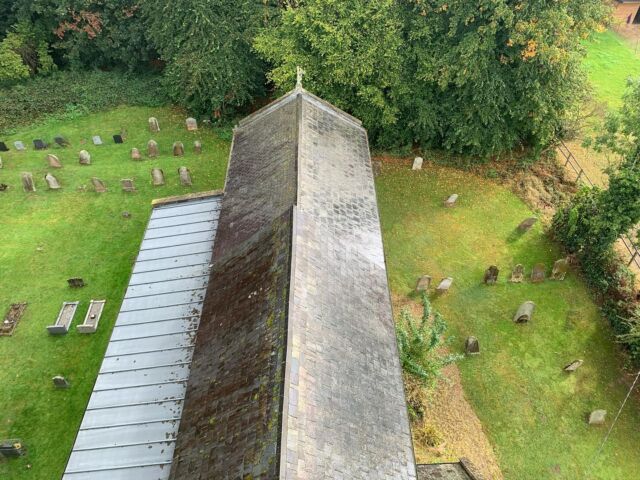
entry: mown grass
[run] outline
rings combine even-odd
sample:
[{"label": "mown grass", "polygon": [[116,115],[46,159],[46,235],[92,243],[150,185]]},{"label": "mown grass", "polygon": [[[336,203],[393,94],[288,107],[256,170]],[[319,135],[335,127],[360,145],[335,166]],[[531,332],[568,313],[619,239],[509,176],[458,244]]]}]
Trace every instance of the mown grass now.
[{"label": "mown grass", "polygon": [[[211,129],[201,128],[196,132],[187,132],[184,126],[185,113],[167,108],[143,108],[121,107],[114,110],[28,128],[4,140],[13,150],[0,154],[5,167],[0,170],[0,183],[10,184],[10,190],[0,193],[0,315],[4,315],[10,303],[27,301],[28,307],[13,336],[0,338],[0,438],[21,438],[29,453],[21,459],[0,462],[0,479],[53,479],[61,476],[108,341],[148,219],[153,198],[223,188],[229,145]],[[62,301],[82,301],[68,336],[50,337],[44,327],[54,322]],[[108,300],[97,334],[80,336],[74,327],[83,320],[91,298]],[[65,168],[49,170],[45,157],[47,152],[33,151],[32,139],[42,138],[52,143],[56,134],[67,136],[72,145],[65,149],[53,147],[48,151],[59,156]],[[130,149],[136,145],[145,155],[147,142],[151,137],[159,142],[160,158],[135,162],[130,159]],[[23,193],[19,173],[24,171],[33,172],[38,192]],[[151,186],[150,170],[153,166],[163,168],[168,183],[160,188]],[[194,187],[181,187],[177,171],[182,164],[191,169]],[[47,170],[57,176],[64,188],[60,191],[48,191],[43,178]],[[73,385],[68,391],[54,390],[51,379],[56,374],[65,375]],[[96,194],[89,181],[94,175],[107,183],[108,193]],[[65,280],[74,276],[83,277],[89,285],[79,290],[71,290]],[[137,193],[122,193],[119,182],[121,178],[134,178]],[[78,165],[78,151],[84,148],[92,154],[92,166]],[[176,139],[185,143],[185,157],[172,157],[171,146]],[[152,115],[160,119],[161,133],[148,133],[147,118]],[[128,131],[127,141],[121,145],[114,144],[112,138],[122,127]],[[29,149],[25,152],[13,151],[14,140],[22,140]],[[196,138],[203,142],[203,153],[193,154],[193,142]],[[93,147],[90,136],[100,134],[106,144]],[[122,218],[123,211],[131,212],[131,218]]]},{"label": "mown grass", "polygon": [[[601,317],[584,283],[573,272],[562,282],[549,280],[541,284],[506,282],[514,265],[521,262],[529,274],[534,263],[546,263],[548,270],[561,255],[560,250],[543,232],[539,224],[521,237],[514,233],[515,226],[533,213],[512,193],[490,181],[461,171],[429,165],[422,172],[412,172],[408,163],[399,166],[386,164],[376,181],[390,284],[396,303],[419,300],[413,291],[418,276],[429,273],[436,283],[443,277],[452,276],[454,281],[451,291],[442,297],[432,297],[434,307],[443,313],[455,337],[454,350],[462,352],[465,337],[472,334],[480,339],[481,356],[464,359],[460,364],[464,390],[494,445],[506,480],[550,479],[618,479],[635,478],[640,468],[637,446],[640,442],[640,405],[635,399],[627,405],[595,467],[588,469],[593,457],[628,389],[621,372],[622,361],[609,329]],[[514,324],[511,319],[518,306],[528,299],[538,304],[532,322],[525,325]],[[609,411],[606,427],[587,426],[587,414],[598,407]],[[492,263],[501,269],[498,285],[489,287],[482,284],[484,270]],[[578,357],[586,362],[574,375],[564,373],[562,367]],[[458,205],[451,209],[443,208],[443,201],[451,192],[460,194]]]}]

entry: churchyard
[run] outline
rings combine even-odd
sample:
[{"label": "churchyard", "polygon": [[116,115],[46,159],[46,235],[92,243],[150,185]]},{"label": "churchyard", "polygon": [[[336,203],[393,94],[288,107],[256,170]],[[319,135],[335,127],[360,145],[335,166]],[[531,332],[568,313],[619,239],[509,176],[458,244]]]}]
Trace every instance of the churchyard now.
[{"label": "churchyard", "polygon": [[[170,108],[119,107],[113,110],[62,121],[53,121],[22,129],[0,139],[11,150],[1,153],[0,183],[9,187],[0,193],[0,315],[4,318],[11,304],[26,302],[26,306],[11,336],[0,336],[0,402],[1,408],[0,439],[23,438],[27,455],[10,461],[0,459],[0,479],[58,479],[63,470],[105,350],[150,213],[152,199],[223,188],[229,145],[211,128],[199,122],[198,130],[188,131],[183,111]],[[30,172],[36,192],[24,192],[22,172]],[[148,158],[147,143],[151,138],[158,143],[158,157]],[[51,335],[46,328],[55,324],[60,312],[59,330],[68,328],[68,334]],[[188,170],[192,185],[183,185],[179,171],[182,166]],[[160,132],[149,132],[148,117],[158,118]],[[53,175],[61,189],[51,189],[44,178],[47,173]],[[90,156],[90,165],[80,164],[80,150],[86,150]],[[45,150],[35,150],[33,142],[38,138],[49,144]],[[183,155],[173,156],[174,142],[182,142]],[[73,288],[67,282],[74,277],[81,279],[85,286]],[[64,148],[53,141],[56,136],[63,136],[70,144]],[[56,168],[46,157],[54,154],[63,168]],[[123,179],[131,180],[135,191],[124,191]],[[22,141],[27,150],[16,151],[14,141]],[[131,159],[132,148],[139,149],[140,160]],[[92,138],[95,134],[101,137],[102,145],[94,145]],[[123,135],[123,144],[115,143],[112,135]],[[92,311],[87,315],[91,300],[95,300]],[[62,312],[63,302],[72,302]],[[98,194],[101,184],[107,191]]]},{"label": "churchyard", "polygon": [[[396,315],[402,305],[419,303],[416,283],[424,274],[432,277],[429,295],[434,308],[440,311],[449,323],[449,334],[456,337],[450,348],[463,354],[467,337],[477,337],[480,354],[468,355],[458,364],[466,397],[477,414],[495,450],[505,480],[540,479],[614,479],[635,478],[640,468],[637,446],[640,442],[640,406],[634,397],[626,406],[600,456],[594,457],[634,378],[622,373],[623,361],[607,323],[601,318],[588,290],[574,269],[570,267],[563,281],[550,279],[554,263],[563,257],[559,247],[546,235],[540,222],[534,223],[528,231],[518,231],[520,222],[535,215],[513,193],[493,181],[467,172],[426,163],[420,171],[412,171],[410,161],[386,160],[376,181],[390,284]],[[589,415],[596,410],[606,410],[604,425],[589,425]],[[522,282],[509,281],[517,264],[523,265]],[[453,279],[447,291],[439,294],[435,289],[443,278]],[[544,280],[531,277],[535,265],[544,265]],[[455,192],[459,196],[453,207],[447,208],[444,202]],[[492,264],[500,270],[493,284],[495,270],[487,270]],[[467,345],[472,354],[476,346],[472,339]],[[425,460],[424,453],[419,447],[415,452]],[[430,462],[448,460],[432,456]],[[531,313],[530,321],[521,315]],[[536,307],[524,305],[530,300]]]}]

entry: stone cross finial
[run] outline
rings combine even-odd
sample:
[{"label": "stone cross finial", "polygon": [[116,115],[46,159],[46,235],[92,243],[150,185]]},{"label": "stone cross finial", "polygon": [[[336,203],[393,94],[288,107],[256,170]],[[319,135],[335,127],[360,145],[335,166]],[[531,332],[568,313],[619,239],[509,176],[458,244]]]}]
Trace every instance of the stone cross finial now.
[{"label": "stone cross finial", "polygon": [[296,89],[302,89],[302,81],[304,73],[305,73],[303,69],[299,66],[296,67],[297,74]]}]

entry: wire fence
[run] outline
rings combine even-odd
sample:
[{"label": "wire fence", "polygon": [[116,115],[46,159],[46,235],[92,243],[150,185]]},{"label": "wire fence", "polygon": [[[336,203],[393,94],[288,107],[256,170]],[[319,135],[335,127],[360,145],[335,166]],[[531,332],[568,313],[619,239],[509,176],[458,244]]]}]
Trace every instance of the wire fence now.
[{"label": "wire fence", "polygon": [[[559,140],[558,150],[564,158],[564,165],[566,169],[575,173],[576,177],[575,182],[579,184],[583,184],[590,187],[594,187],[594,184],[573,154],[564,142],[563,140]],[[629,255],[627,266],[631,266],[633,263],[640,270],[640,252],[637,245],[626,235],[621,235],[619,238]]]}]

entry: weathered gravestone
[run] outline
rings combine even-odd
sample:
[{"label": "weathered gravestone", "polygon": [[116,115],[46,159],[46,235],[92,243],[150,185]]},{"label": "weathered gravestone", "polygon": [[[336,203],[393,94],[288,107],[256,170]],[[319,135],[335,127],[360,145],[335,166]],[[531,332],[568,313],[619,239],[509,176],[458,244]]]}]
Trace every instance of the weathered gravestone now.
[{"label": "weathered gravestone", "polygon": [[116,144],[122,144],[124,140],[123,139],[122,135],[118,134],[114,135],[113,134],[113,139]]},{"label": "weathered gravestone", "polygon": [[564,367],[563,370],[566,372],[573,372],[577,370],[583,364],[583,360],[574,360],[574,361]]},{"label": "weathered gravestone", "polygon": [[62,389],[66,389],[70,387],[70,384],[66,378],[60,375],[57,375],[52,378],[53,383],[56,388]]},{"label": "weathered gravestone", "polygon": [[412,168],[412,170],[421,170],[422,168],[423,162],[423,158],[421,157],[415,157]]},{"label": "weathered gravestone", "polygon": [[514,268],[511,275],[510,282],[515,283],[520,283],[523,281],[524,277],[524,268],[522,264],[517,264]]},{"label": "weathered gravestone", "polygon": [[92,137],[92,141],[94,145],[98,146],[103,144],[103,142],[100,136],[98,135],[96,135]]},{"label": "weathered gravestone", "polygon": [[52,154],[48,154],[46,158],[46,159],[50,168],[62,168],[62,164],[57,156]]},{"label": "weathered gravestone", "polygon": [[49,189],[52,190],[57,190],[61,188],[59,182],[55,176],[49,173],[47,173],[44,177]]},{"label": "weathered gravestone", "polygon": [[0,151],[5,152],[9,151],[9,149],[6,145],[5,142],[0,142]]},{"label": "weathered gravestone", "polygon": [[153,117],[148,118],[149,131],[155,133],[160,132],[159,122],[158,122],[157,118]]},{"label": "weathered gravestone", "polygon": [[527,231],[537,222],[537,218],[533,217],[531,217],[522,221],[517,227],[518,231],[523,232],[523,233]]},{"label": "weathered gravestone", "polygon": [[88,151],[82,149],[79,153],[79,163],[82,165],[90,165],[91,163],[91,157]]},{"label": "weathered gravestone", "polygon": [[134,192],[136,191],[134,181],[131,179],[122,179],[121,182],[122,191],[127,192]]},{"label": "weathered gravestone", "polygon": [[531,320],[532,315],[535,309],[535,303],[531,301],[527,301],[521,304],[513,318],[514,323],[525,323]]},{"label": "weathered gravestone", "polygon": [[55,137],[54,138],[54,142],[61,147],[66,147],[70,145],[67,139],[66,139],[62,136],[57,136]]},{"label": "weathered gravestone", "polygon": [[189,169],[187,167],[183,166],[181,167],[180,167],[178,171],[181,183],[184,186],[192,186],[192,181]]},{"label": "weathered gravestone", "polygon": [[569,269],[569,264],[567,259],[559,259],[554,263],[552,271],[551,278],[555,280],[564,280],[565,277]]},{"label": "weathered gravestone", "polygon": [[134,160],[142,160],[142,157],[140,152],[138,148],[132,148],[131,151],[131,159]]},{"label": "weathered gravestone", "polygon": [[86,285],[83,279],[78,277],[72,277],[74,278],[70,278],[67,280],[69,287],[74,288],[81,288],[85,286]]},{"label": "weathered gravestone", "polygon": [[419,292],[422,291],[427,291],[429,290],[432,279],[432,277],[428,275],[422,275],[418,280],[415,290]]},{"label": "weathered gravestone", "polygon": [[443,279],[442,279],[438,286],[436,290],[439,294],[445,293],[449,290],[451,286],[453,281],[453,277],[447,277]]},{"label": "weathered gravestone", "polygon": [[43,150],[47,148],[48,147],[47,143],[40,139],[35,139],[34,141],[33,139],[34,148],[37,150]]},{"label": "weathered gravestone", "polygon": [[153,140],[149,140],[147,146],[147,153],[148,157],[153,158],[157,157],[159,154],[159,148],[157,142]]},{"label": "weathered gravestone", "polygon": [[444,205],[446,207],[450,207],[448,208],[454,207],[456,203],[458,198],[458,194],[452,194],[445,200]]},{"label": "weathered gravestone", "polygon": [[164,173],[163,175],[163,170],[159,168],[154,168],[151,170],[152,182],[154,186],[160,186],[165,184]]},{"label": "weathered gravestone", "polygon": [[92,177],[92,179],[91,180],[94,188],[97,193],[105,193],[107,190],[106,185],[101,180],[96,177]]},{"label": "weathered gravestone", "polygon": [[589,425],[601,425],[605,423],[606,416],[607,412],[606,410],[598,409],[599,410],[595,410],[589,415],[589,419],[588,421]]},{"label": "weathered gravestone", "polygon": [[485,272],[483,280],[485,284],[490,285],[494,285],[497,281],[499,273],[499,270],[497,266],[493,265],[491,265]]},{"label": "weathered gravestone", "polygon": [[470,336],[466,339],[465,344],[465,353],[469,355],[476,355],[480,353],[480,349],[478,340],[475,336]]},{"label": "weathered gravestone", "polygon": [[194,142],[194,153],[199,154],[202,152],[202,145],[201,141],[197,140],[195,141]]},{"label": "weathered gravestone", "polygon": [[14,147],[19,151],[23,151],[27,149],[22,141],[15,141],[14,143]]},{"label": "weathered gravestone", "polygon": [[182,142],[174,142],[173,147],[173,155],[176,156],[180,156],[184,155],[184,146]]},{"label": "weathered gravestone", "polygon": [[188,131],[194,131],[198,129],[197,122],[195,118],[190,117],[186,119],[186,127]]},{"label": "weathered gravestone", "polygon": [[23,189],[26,192],[35,192],[36,190],[32,174],[29,172],[24,172],[21,174]]},{"label": "weathered gravestone", "polygon": [[6,440],[0,440],[0,456],[7,458],[19,457],[26,454],[24,446],[20,439],[10,439]]},{"label": "weathered gravestone", "polygon": [[544,281],[545,280],[546,272],[546,268],[544,264],[540,263],[534,266],[531,275],[531,282],[534,283],[540,283]]}]

